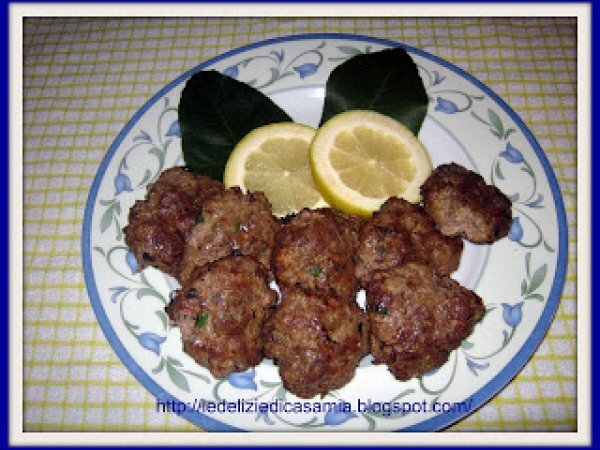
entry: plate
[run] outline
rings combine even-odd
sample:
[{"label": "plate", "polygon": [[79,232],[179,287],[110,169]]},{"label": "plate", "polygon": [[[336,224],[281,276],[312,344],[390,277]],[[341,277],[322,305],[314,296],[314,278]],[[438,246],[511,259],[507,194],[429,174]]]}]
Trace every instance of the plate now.
[{"label": "plate", "polygon": [[164,309],[177,282],[153,268],[136,274],[135,260],[125,245],[122,232],[131,205],[145,195],[146,187],[167,167],[183,164],[177,114],[178,100],[186,81],[195,71],[213,69],[248,83],[267,94],[296,121],[316,126],[319,121],[327,76],[335,66],[354,55],[401,45],[390,41],[354,35],[310,34],[268,40],[234,50],[205,62],[163,88],[134,115],[115,140],[99,168],[86,205],[82,243],[83,265],[89,296],[98,321],[110,344],[134,376],[156,397],[158,410],[173,411],[205,429],[216,431],[342,431],[439,430],[464,417],[485,403],[516,375],[532,355],[548,329],[558,304],[565,275],[567,232],[563,203],[553,171],[542,149],[517,115],[491,90],[459,68],[419,49],[404,46],[417,64],[431,102],[419,136],[431,154],[434,165],[453,160],[481,174],[487,182],[496,185],[512,199],[514,216],[509,235],[492,246],[468,244],[454,278],[483,297],[487,314],[443,367],[407,382],[396,381],[384,365],[372,365],[368,358],[362,361],[352,382],[320,399],[300,400],[283,388],[275,366],[267,359],[254,369],[219,380],[183,353],[179,330],[169,325]]}]

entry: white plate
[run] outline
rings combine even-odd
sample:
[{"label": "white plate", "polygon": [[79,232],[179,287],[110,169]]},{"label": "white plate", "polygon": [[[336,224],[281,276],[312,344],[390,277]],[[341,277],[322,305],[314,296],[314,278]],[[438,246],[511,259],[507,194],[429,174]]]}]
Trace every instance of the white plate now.
[{"label": "white plate", "polygon": [[131,204],[145,196],[146,185],[167,167],[183,164],[177,120],[177,105],[186,80],[197,70],[215,69],[256,86],[286,110],[294,120],[316,126],[319,120],[326,80],[333,67],[356,53],[375,51],[400,44],[373,38],[349,35],[318,34],[275,39],[240,48],[206,62],[167,85],[133,116],[118,136],[103,161],[94,180],[86,207],[83,234],[83,263],[89,295],[98,320],[109,342],[135,377],[156,396],[160,408],[177,409],[182,416],[208,430],[328,431],[337,430],[416,430],[429,431],[444,428],[480,407],[514,377],[534,352],[550,324],[557,307],[565,275],[567,230],[561,195],[548,160],[527,127],[500,98],[474,78],[449,63],[417,49],[405,47],[417,64],[431,100],[429,110],[419,136],[430,152],[434,165],[453,160],[478,172],[512,198],[514,218],[509,236],[491,246],[467,245],[460,267],[453,277],[477,292],[484,300],[488,313],[472,334],[439,370],[407,382],[396,381],[384,366],[363,361],[351,383],[325,397],[301,401],[283,389],[275,366],[267,360],[252,370],[218,381],[183,352],[178,328],[170,328],[164,309],[175,283],[154,268],[135,275],[135,262],[124,243],[122,232]]}]

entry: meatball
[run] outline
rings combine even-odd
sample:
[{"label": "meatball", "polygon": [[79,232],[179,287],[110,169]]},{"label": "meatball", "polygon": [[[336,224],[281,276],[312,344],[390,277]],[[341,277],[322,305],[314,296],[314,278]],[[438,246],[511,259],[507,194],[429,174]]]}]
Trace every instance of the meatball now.
[{"label": "meatball", "polygon": [[355,254],[357,247],[358,249],[360,232],[365,222],[365,220],[353,214],[345,213],[335,209],[330,209],[333,215],[333,218],[337,225],[339,230],[342,235],[344,240],[349,244],[351,249]]},{"label": "meatball", "polygon": [[181,289],[176,292],[173,300],[166,309],[169,318],[180,327],[183,343],[183,349],[199,364],[205,367],[217,378],[223,378],[232,372],[243,371],[260,363],[264,356],[262,330],[265,321],[271,314],[277,299],[277,293],[269,288],[267,271],[262,264],[247,256],[229,256],[209,264],[196,271],[194,278]]},{"label": "meatball", "polygon": [[202,213],[197,219],[197,223],[191,232],[184,251],[180,276],[182,283],[187,283],[190,279],[194,270],[208,263],[229,255],[247,255],[251,256],[268,268],[270,264],[271,249],[275,240],[275,235],[279,228],[278,221],[271,215],[271,206],[264,194],[260,192],[249,194],[243,194],[239,188],[234,187],[212,197],[203,205]]},{"label": "meatball", "polygon": [[272,254],[272,268],[280,288],[299,288],[316,295],[335,295],[355,302],[358,285],[355,275],[354,253],[357,240],[358,222],[351,217],[328,208],[314,210],[304,209],[295,216],[288,218],[277,235]]},{"label": "meatball", "polygon": [[512,218],[511,202],[496,186],[488,185],[480,175],[454,163],[439,166],[432,173],[421,188],[425,210],[429,213],[442,233],[449,236],[461,236],[475,243],[491,243],[507,235],[511,226]]},{"label": "meatball", "polygon": [[449,275],[458,268],[464,244],[460,238],[443,236],[436,228],[434,223],[421,206],[410,203],[401,198],[393,197],[386,201],[379,211],[375,212],[363,227],[360,236],[356,262],[356,274],[363,288],[369,280],[373,272],[380,270],[386,270],[409,261],[430,264],[440,275]]},{"label": "meatball", "polygon": [[273,316],[267,320],[264,329],[266,356],[272,358],[278,366],[281,379],[285,388],[301,398],[310,398],[318,394],[323,395],[332,390],[340,388],[352,380],[360,359],[368,353],[368,317],[356,304],[334,297],[312,295],[297,289],[291,289],[286,291]]},{"label": "meatball", "polygon": [[371,338],[371,349],[375,363],[386,363],[389,369],[398,380],[405,381],[438,367],[446,362],[451,351],[459,346],[462,340],[472,333],[474,325],[483,317],[484,307],[482,299],[473,292],[463,287],[449,277],[437,275],[431,267],[423,264],[410,262],[389,270],[374,273],[366,288],[368,313],[370,322]]},{"label": "meatball", "polygon": [[154,183],[148,186],[146,198],[135,203],[129,212],[128,225],[124,228],[125,242],[137,259],[137,269],[141,270],[148,266],[155,267],[177,278],[186,240],[195,224],[196,217],[204,201],[224,189],[222,183],[207,177],[194,174],[183,167],[175,167],[165,170]]},{"label": "meatball", "polygon": [[162,187],[171,187],[179,190],[189,195],[192,199],[195,207],[200,208],[205,201],[213,195],[219,192],[223,191],[224,187],[222,183],[207,176],[202,175],[198,175],[192,172],[186,167],[177,166],[164,170],[153,185],[153,188]]}]

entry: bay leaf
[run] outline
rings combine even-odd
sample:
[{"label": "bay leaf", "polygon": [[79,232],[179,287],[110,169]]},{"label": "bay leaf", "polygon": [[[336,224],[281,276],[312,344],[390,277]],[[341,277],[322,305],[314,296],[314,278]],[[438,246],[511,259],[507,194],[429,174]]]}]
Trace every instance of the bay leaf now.
[{"label": "bay leaf", "polygon": [[255,128],[272,123],[292,121],[290,117],[265,95],[247,84],[222,74],[214,70],[196,72],[188,80],[182,92],[178,108],[178,114],[184,160],[186,164],[193,172],[211,177],[218,180],[222,180],[225,165],[231,152],[237,143],[248,133]]},{"label": "bay leaf", "polygon": [[327,79],[324,105],[320,125],[336,114],[353,109],[372,110],[389,116],[399,121],[417,135],[427,112],[429,99],[415,63],[404,48],[397,47],[376,52],[357,55],[349,59],[335,68]]}]

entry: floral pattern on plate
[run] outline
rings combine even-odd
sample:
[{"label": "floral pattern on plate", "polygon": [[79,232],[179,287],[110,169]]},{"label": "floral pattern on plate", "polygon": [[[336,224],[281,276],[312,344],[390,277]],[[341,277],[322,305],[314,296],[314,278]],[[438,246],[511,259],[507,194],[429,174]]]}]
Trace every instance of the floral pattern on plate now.
[{"label": "floral pattern on plate", "polygon": [[[177,281],[151,268],[137,274],[136,260],[124,244],[122,230],[132,203],[145,196],[146,187],[167,167],[183,164],[176,105],[190,71],[165,87],[137,113],[118,136],[101,165],[90,192],[84,222],[83,245],[84,270],[91,301],[104,334],[128,368],[163,404],[183,405],[177,413],[210,430],[433,430],[443,428],[477,408],[500,390],[517,373],[537,347],[554,314],[560,297],[566,262],[566,227],[561,197],[552,170],[540,147],[522,122],[494,93],[458,68],[420,50],[407,48],[418,66],[430,99],[429,113],[421,133],[422,140],[446,139],[456,143],[456,153],[449,155],[432,143],[428,148],[435,163],[462,158],[511,198],[514,217],[508,237],[485,249],[485,256],[466,277],[486,303],[486,314],[474,333],[454,351],[445,365],[410,382],[397,382],[384,367],[363,362],[351,383],[321,399],[299,400],[285,390],[273,364],[266,360],[255,368],[218,381],[182,351],[179,329],[171,327],[164,309]],[[340,35],[306,35],[277,39],[238,49],[202,64],[194,70],[214,69],[250,84],[269,95],[286,97],[302,105],[305,88],[322,97],[327,76],[336,65],[356,54],[376,51],[399,44],[367,37]],[[237,412],[226,414],[206,407],[231,402]],[[311,117],[319,114],[319,101],[307,108]],[[300,411],[283,411],[286,405],[296,405]],[[241,406],[255,405],[251,412],[240,411]],[[313,407],[302,409],[305,401]]]}]

